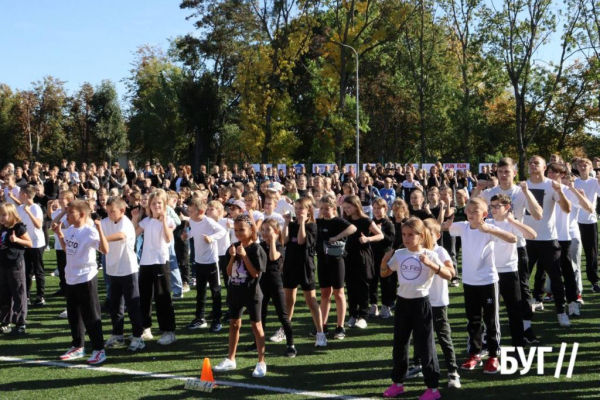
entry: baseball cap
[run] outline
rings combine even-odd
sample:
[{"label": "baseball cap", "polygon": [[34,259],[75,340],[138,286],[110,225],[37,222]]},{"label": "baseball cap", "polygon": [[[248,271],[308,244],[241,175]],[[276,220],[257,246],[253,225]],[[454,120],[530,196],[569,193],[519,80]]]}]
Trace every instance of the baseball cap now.
[{"label": "baseball cap", "polygon": [[274,182],[269,185],[268,190],[269,190],[273,191],[278,192],[282,191],[282,185],[278,182]]},{"label": "baseball cap", "polygon": [[235,200],[228,202],[229,206],[234,206],[239,207],[242,211],[246,211],[246,209],[245,202],[241,200]]}]

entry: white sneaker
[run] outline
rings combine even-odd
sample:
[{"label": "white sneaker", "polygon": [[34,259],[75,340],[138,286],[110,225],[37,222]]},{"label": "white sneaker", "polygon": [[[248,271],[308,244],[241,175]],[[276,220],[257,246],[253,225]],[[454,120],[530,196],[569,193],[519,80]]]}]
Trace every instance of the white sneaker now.
[{"label": "white sneaker", "polygon": [[225,358],[224,360],[213,368],[215,372],[221,372],[226,371],[235,370],[237,366],[235,361]]},{"label": "white sneaker", "polygon": [[351,328],[355,327],[356,321],[357,321],[355,317],[351,317],[346,323],[346,327],[350,327]]},{"label": "white sneaker", "polygon": [[461,388],[460,377],[458,373],[449,373],[448,376],[448,388],[452,389],[453,388],[457,388],[455,389]]},{"label": "white sneaker", "polygon": [[362,329],[365,329],[367,327],[367,323],[365,319],[363,318],[361,318],[357,320],[355,324],[355,327]]},{"label": "white sneaker", "polygon": [[327,341],[326,336],[322,331],[321,333],[317,333],[316,338],[315,347],[326,347],[327,345]]},{"label": "white sneaker", "polygon": [[282,327],[278,329],[278,330],[269,340],[272,342],[280,342],[286,339],[286,336],[284,331]]},{"label": "white sneaker", "polygon": [[68,314],[66,309],[58,315],[58,318],[65,319],[69,318],[68,317]]},{"label": "white sneaker", "polygon": [[107,341],[105,343],[105,348],[111,348],[124,347],[125,345],[123,335],[111,335]]},{"label": "white sneaker", "polygon": [[265,376],[267,371],[267,367],[265,362],[260,362],[258,363],[257,363],[255,368],[252,374],[253,377],[257,378],[261,378]]},{"label": "white sneaker", "polygon": [[97,365],[102,363],[106,361],[106,359],[105,350],[94,350],[91,357],[86,361],[90,365]]},{"label": "white sneaker", "polygon": [[171,331],[166,331],[168,332],[164,332],[157,342],[158,344],[163,345],[169,345],[173,343],[177,340],[175,334]]},{"label": "white sneaker", "polygon": [[568,315],[571,316],[580,316],[580,305],[578,302],[574,301],[575,302],[571,302],[568,306]]},{"label": "white sneaker", "polygon": [[375,317],[379,315],[379,310],[377,304],[371,304],[368,315],[370,316],[368,317]]},{"label": "white sneaker", "polygon": [[135,352],[139,350],[141,350],[145,348],[145,344],[144,340],[140,337],[133,337],[129,346],[127,350],[131,352]]},{"label": "white sneaker", "polygon": [[153,336],[151,332],[151,328],[147,328],[143,330],[142,339],[145,340],[152,340],[153,338]]},{"label": "white sneaker", "polygon": [[528,300],[529,304],[531,305],[532,311],[533,312],[539,311],[543,311],[544,309],[543,302],[535,300],[534,298]]},{"label": "white sneaker", "polygon": [[56,276],[57,278],[59,275],[59,270],[57,269],[55,269],[50,275],[54,277]]},{"label": "white sneaker", "polygon": [[391,311],[389,307],[384,305],[384,307],[383,305],[380,314],[379,312],[379,317],[383,319],[387,319],[391,317],[392,315]]},{"label": "white sneaker", "polygon": [[557,315],[559,324],[562,327],[570,327],[570,322],[568,317],[567,314],[563,313]]}]

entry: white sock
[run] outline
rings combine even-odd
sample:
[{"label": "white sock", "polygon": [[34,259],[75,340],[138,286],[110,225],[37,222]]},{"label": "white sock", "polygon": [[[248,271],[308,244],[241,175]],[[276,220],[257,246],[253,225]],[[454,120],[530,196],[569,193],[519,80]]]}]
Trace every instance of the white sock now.
[{"label": "white sock", "polygon": [[531,321],[529,320],[524,320],[523,322],[524,330],[526,330],[530,328],[531,328]]}]

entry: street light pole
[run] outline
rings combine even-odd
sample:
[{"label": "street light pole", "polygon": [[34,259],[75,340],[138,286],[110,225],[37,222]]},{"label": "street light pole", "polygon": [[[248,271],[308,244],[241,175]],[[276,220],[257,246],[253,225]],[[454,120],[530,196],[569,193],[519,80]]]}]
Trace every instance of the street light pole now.
[{"label": "street light pole", "polygon": [[360,165],[359,161],[360,155],[360,150],[359,146],[360,142],[359,135],[359,56],[357,50],[353,47],[336,41],[332,41],[335,43],[343,47],[351,49],[354,52],[356,60],[356,173],[355,171],[357,179],[360,169]]}]

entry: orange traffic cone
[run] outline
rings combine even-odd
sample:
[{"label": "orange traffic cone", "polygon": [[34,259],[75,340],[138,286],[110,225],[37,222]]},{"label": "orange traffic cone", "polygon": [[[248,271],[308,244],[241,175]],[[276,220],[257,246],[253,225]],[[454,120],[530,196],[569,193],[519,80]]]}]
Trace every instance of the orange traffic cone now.
[{"label": "orange traffic cone", "polygon": [[212,370],[209,358],[205,358],[203,362],[203,364],[200,381],[211,382],[215,383],[213,376]]}]

